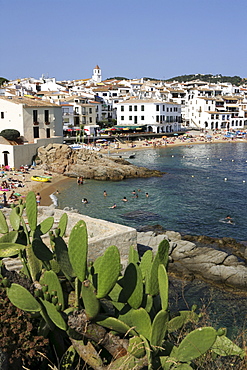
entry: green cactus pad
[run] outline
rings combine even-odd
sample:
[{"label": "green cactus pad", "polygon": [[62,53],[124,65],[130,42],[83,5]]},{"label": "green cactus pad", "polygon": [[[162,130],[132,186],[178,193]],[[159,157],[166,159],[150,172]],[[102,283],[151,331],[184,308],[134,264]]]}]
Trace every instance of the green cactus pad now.
[{"label": "green cactus pad", "polygon": [[69,259],[72,266],[74,272],[81,282],[85,280],[86,277],[87,265],[88,241],[87,230],[85,222],[81,219],[73,228],[70,234],[68,245],[68,249]]},{"label": "green cactus pad", "polygon": [[131,314],[132,318],[132,323],[135,330],[141,335],[142,335],[150,341],[151,335],[151,320],[147,312],[142,308],[140,308],[136,310],[132,310]]},{"label": "green cactus pad", "polygon": [[166,266],[168,261],[169,243],[167,240],[163,240],[159,245],[157,254],[156,255],[153,261],[150,274],[150,278],[148,290],[150,295],[156,295],[159,293],[158,272],[159,265],[162,264]]},{"label": "green cactus pad", "polygon": [[166,333],[167,332],[167,328],[169,316],[168,312],[165,310],[160,310],[156,315],[152,324],[150,344],[155,347],[161,347]]},{"label": "green cactus pad", "polygon": [[59,273],[61,269],[60,270],[60,266],[57,261],[53,260],[52,261],[51,259],[50,264],[52,271],[53,271],[57,274]]},{"label": "green cactus pad", "polygon": [[25,246],[20,244],[14,243],[0,243],[0,258],[9,257],[16,255],[22,250],[25,249]]},{"label": "green cactus pad", "polygon": [[113,301],[118,302],[118,301],[121,302],[119,298],[120,298],[120,294],[122,290],[122,288],[118,282],[118,280],[112,289],[109,294],[110,299]]},{"label": "green cactus pad", "polygon": [[135,309],[139,308],[142,302],[143,298],[143,287],[141,270],[140,270],[139,266],[133,263],[130,263],[127,267],[124,274],[123,281],[123,289],[121,295],[125,297],[125,302],[128,302],[129,305]]},{"label": "green cactus pad", "polygon": [[149,276],[149,272],[151,269],[153,257],[153,254],[151,250],[147,250],[144,254],[141,259],[140,266],[140,267],[144,281],[145,279],[146,281]]},{"label": "green cactus pad", "polygon": [[11,231],[3,235],[0,239],[0,244],[3,243],[15,243],[18,237],[18,232],[14,230],[12,231]]},{"label": "green cactus pad", "polygon": [[217,336],[215,328],[209,327],[202,327],[204,328],[199,328],[189,333],[183,340],[180,344],[177,350],[176,357],[179,361],[184,362],[188,362],[200,356],[206,352],[211,348],[215,341]]},{"label": "green cactus pad", "polygon": [[118,319],[122,321],[130,327],[133,327],[132,314],[133,309],[128,306],[124,306],[119,313]]},{"label": "green cactus pad", "polygon": [[168,332],[170,333],[175,331],[178,330],[184,326],[185,322],[185,321],[184,317],[180,316],[177,316],[175,317],[168,322]]},{"label": "green cactus pad", "polygon": [[85,280],[82,284],[82,286],[81,293],[85,309],[86,314],[89,320],[91,320],[97,316],[99,312],[100,308],[100,302],[97,298],[95,293],[95,289],[91,282],[89,280]]},{"label": "green cactus pad", "polygon": [[35,255],[39,260],[44,261],[49,261],[53,259],[53,254],[51,250],[43,243],[42,239],[36,238],[34,240],[33,238],[32,245],[33,251]]},{"label": "green cactus pad", "polygon": [[56,259],[59,265],[65,276],[69,279],[70,279],[75,276],[74,272],[69,259],[68,249],[66,244],[64,240],[59,236],[54,238],[54,247],[56,255]]},{"label": "green cactus pad", "polygon": [[131,263],[135,263],[135,264],[139,263],[139,255],[137,250],[132,246],[130,246],[129,251],[128,261],[129,265]]},{"label": "green cactus pad", "polygon": [[97,324],[102,325],[102,326],[115,331],[119,333],[125,334],[128,333],[131,335],[137,335],[136,331],[130,328],[128,325],[121,321],[113,317],[108,317],[101,320],[97,321]]},{"label": "green cactus pad", "polygon": [[7,294],[9,299],[13,305],[24,311],[33,312],[39,312],[41,311],[41,307],[37,300],[36,300],[28,290],[20,285],[13,283],[7,290]]},{"label": "green cactus pad", "polygon": [[19,230],[20,224],[20,219],[21,221],[19,214],[17,212],[17,208],[13,208],[10,213],[9,219],[10,221],[10,223],[14,230]]},{"label": "green cactus pad", "polygon": [[129,345],[127,351],[135,357],[137,358],[141,358],[144,356],[145,356],[146,351],[145,350],[145,345],[143,341],[140,337],[136,336],[129,338]]},{"label": "green cactus pad", "polygon": [[110,246],[105,252],[101,259],[98,267],[96,273],[98,274],[97,281],[97,298],[102,298],[106,296],[110,291],[116,283],[119,277],[120,271],[121,269],[119,249],[115,246]]},{"label": "green cactus pad", "polygon": [[33,251],[33,249],[31,245],[29,245],[25,247],[27,259],[28,265],[28,267],[33,281],[38,280],[39,277],[42,269],[42,264],[41,260],[36,257]]},{"label": "green cactus pad", "polygon": [[158,279],[160,295],[162,308],[163,310],[167,310],[168,308],[168,296],[169,290],[168,275],[165,266],[161,264],[158,268]]},{"label": "green cactus pad", "polygon": [[64,308],[64,299],[63,292],[59,279],[54,271],[50,270],[51,271],[45,271],[44,274],[40,280],[40,282],[42,285],[46,285],[48,286],[48,290],[51,294],[53,292],[51,291],[56,291],[56,294],[58,298],[58,304],[59,302],[62,306],[62,311]]},{"label": "green cactus pad", "polygon": [[8,225],[6,221],[6,219],[2,211],[0,209],[0,233],[3,234],[8,233],[9,230]]},{"label": "green cactus pad", "polygon": [[37,226],[37,206],[35,193],[31,191],[31,192],[28,193],[26,197],[26,212],[28,220],[29,225],[31,230],[34,232]]},{"label": "green cactus pad", "polygon": [[64,213],[61,217],[59,221],[58,227],[60,230],[59,236],[63,237],[66,231],[68,221],[68,217],[67,213]]},{"label": "green cactus pad", "polygon": [[45,300],[41,299],[42,303],[45,307],[47,314],[52,322],[59,328],[62,330],[66,331],[67,329],[67,325],[62,317],[61,313],[57,311],[56,307],[50,302],[49,302]]},{"label": "green cactus pad", "polygon": [[39,226],[40,228],[40,230],[42,234],[47,234],[45,233],[49,232],[53,225],[54,221],[54,217],[51,216],[47,218],[42,221]]},{"label": "green cactus pad", "polygon": [[85,309],[86,314],[89,320],[91,320],[95,318],[98,314],[100,309],[100,301],[96,298],[95,289],[92,283],[88,280],[84,280],[82,284],[81,294]]},{"label": "green cactus pad", "polygon": [[243,359],[246,354],[245,351],[238,346],[234,343],[228,338],[224,335],[220,336],[217,336],[217,337],[212,347],[211,348],[212,351],[218,355],[223,356],[239,356]]},{"label": "green cactus pad", "polygon": [[143,306],[148,313],[151,311],[151,310],[153,306],[153,297],[150,295],[145,294],[145,296],[143,297],[142,308]]}]

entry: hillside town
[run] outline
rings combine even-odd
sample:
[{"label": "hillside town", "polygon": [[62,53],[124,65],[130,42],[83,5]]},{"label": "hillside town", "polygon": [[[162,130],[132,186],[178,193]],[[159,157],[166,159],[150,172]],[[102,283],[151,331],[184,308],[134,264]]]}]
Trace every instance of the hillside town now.
[{"label": "hillside town", "polygon": [[97,137],[104,134],[129,133],[172,134],[189,129],[197,129],[204,133],[209,130],[229,132],[234,131],[241,131],[247,123],[247,86],[235,86],[230,83],[212,83],[196,80],[181,83],[176,81],[171,82],[147,79],[127,79],[115,78],[103,80],[101,68],[97,65],[93,70],[91,78],[68,81],[58,81],[54,78],[43,76],[39,79],[31,78],[24,78],[5,82],[0,88],[0,132],[6,128],[20,131],[21,143],[11,142],[0,136],[0,160],[2,164],[17,168],[26,163],[30,164],[30,160],[35,154],[38,147],[52,143],[63,143],[65,137]]}]

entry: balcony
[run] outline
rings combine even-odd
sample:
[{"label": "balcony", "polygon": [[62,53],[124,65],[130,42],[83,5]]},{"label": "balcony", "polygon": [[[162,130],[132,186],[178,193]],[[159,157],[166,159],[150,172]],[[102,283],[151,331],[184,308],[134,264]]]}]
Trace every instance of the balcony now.
[{"label": "balcony", "polygon": [[45,122],[45,125],[50,125],[50,122],[46,121],[48,122]]},{"label": "balcony", "polygon": [[33,122],[33,125],[39,125],[39,123],[40,122],[37,121]]}]

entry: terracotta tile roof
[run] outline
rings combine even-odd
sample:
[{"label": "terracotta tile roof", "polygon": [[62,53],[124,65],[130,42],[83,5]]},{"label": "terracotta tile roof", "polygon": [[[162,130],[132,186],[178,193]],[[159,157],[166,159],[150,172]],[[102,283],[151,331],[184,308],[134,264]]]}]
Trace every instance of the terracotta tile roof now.
[{"label": "terracotta tile roof", "polygon": [[46,107],[44,106],[51,107],[60,107],[56,104],[48,102],[50,101],[45,101],[38,99],[33,99],[25,97],[13,96],[12,97],[0,96],[0,99],[17,104],[21,104],[25,106],[26,107]]}]

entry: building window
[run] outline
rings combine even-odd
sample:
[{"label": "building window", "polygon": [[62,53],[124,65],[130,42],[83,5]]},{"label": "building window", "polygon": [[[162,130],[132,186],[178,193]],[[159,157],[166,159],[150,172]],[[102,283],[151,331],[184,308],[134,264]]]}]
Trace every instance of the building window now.
[{"label": "building window", "polygon": [[159,122],[159,116],[157,114],[156,118],[156,122]]},{"label": "building window", "polygon": [[50,135],[50,128],[47,128],[46,131],[46,137],[48,138],[52,137]]},{"label": "building window", "polygon": [[129,116],[129,120],[131,121],[132,120],[132,116]]},{"label": "building window", "polygon": [[163,111],[165,111],[165,105],[163,105]]},{"label": "building window", "polygon": [[89,117],[89,122],[92,123],[92,117]]},{"label": "building window", "polygon": [[121,120],[124,120],[124,116],[121,116]]},{"label": "building window", "polygon": [[38,122],[38,111],[37,110],[33,110],[33,122]]},{"label": "building window", "polygon": [[92,108],[89,108],[89,114],[92,114]]},{"label": "building window", "polygon": [[103,93],[103,96],[107,96],[107,93]]},{"label": "building window", "polygon": [[170,108],[170,112],[172,112],[172,108]]},{"label": "building window", "polygon": [[214,114],[211,114],[211,119],[214,119]]},{"label": "building window", "polygon": [[159,105],[156,105],[156,111],[159,111]]},{"label": "building window", "polygon": [[132,106],[130,104],[129,108],[129,111],[132,111]]},{"label": "building window", "polygon": [[144,111],[144,105],[141,105],[141,111]]},{"label": "building window", "polygon": [[124,111],[124,106],[121,106],[121,111]]},{"label": "building window", "polygon": [[33,127],[33,137],[35,138],[39,138],[39,127]]},{"label": "building window", "polygon": [[169,112],[169,108],[167,106],[167,112]]},{"label": "building window", "polygon": [[134,111],[137,111],[137,105],[134,106]]},{"label": "building window", "polygon": [[49,122],[49,110],[45,110],[44,112],[45,118],[45,122]]},{"label": "building window", "polygon": [[141,120],[144,120],[144,116],[141,116]]},{"label": "building window", "polygon": [[1,119],[4,119],[4,112],[1,112]]}]

